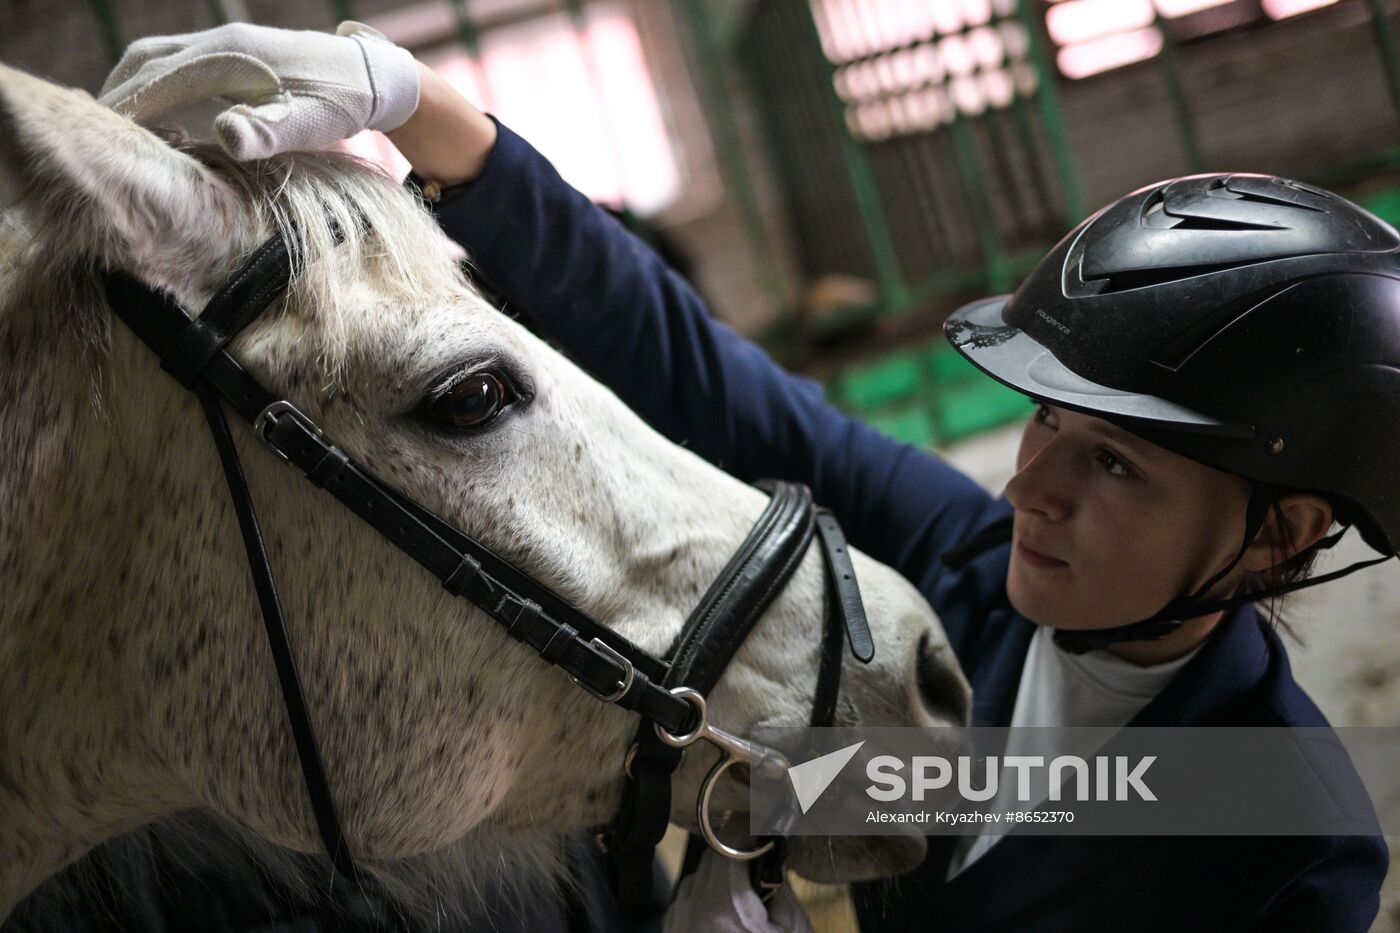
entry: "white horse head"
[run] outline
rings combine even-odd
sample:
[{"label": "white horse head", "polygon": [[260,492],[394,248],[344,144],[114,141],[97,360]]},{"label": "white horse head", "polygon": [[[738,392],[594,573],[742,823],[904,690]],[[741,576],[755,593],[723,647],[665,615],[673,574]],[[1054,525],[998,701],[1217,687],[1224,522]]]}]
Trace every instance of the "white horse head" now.
[{"label": "white horse head", "polygon": [[[103,840],[182,811],[210,810],[252,837],[305,853],[320,849],[232,512],[198,405],[106,309],[97,284],[101,268],[123,269],[197,310],[252,250],[274,232],[296,230],[305,252],[288,295],[236,341],[230,352],[265,385],[292,399],[346,451],[404,493],[466,530],[650,652],[661,653],[766,504],[764,495],[655,434],[607,390],[483,299],[464,279],[429,215],[403,190],[349,157],[302,153],[241,167],[208,150],[175,147],[77,93],[0,66],[0,248],[0,583],[0,665],[7,687],[0,713],[0,919],[35,885]],[[402,865],[446,864],[442,872],[469,872],[480,849],[549,852],[563,832],[606,822],[617,810],[635,717],[590,698],[331,499],[317,494],[235,424],[342,822],[357,856],[385,878]],[[854,554],[878,651],[872,665],[847,664],[837,722],[883,725],[961,723],[968,691],[928,605],[896,572]],[[804,725],[812,702],[824,599],[822,558],[813,550],[733,662],[710,702],[716,723],[742,735],[757,724]],[[495,373],[518,398],[483,431],[453,430],[424,403],[451,381],[469,373]],[[908,869],[918,846],[870,840],[795,854],[798,870],[836,880]],[[674,820],[688,824],[706,756],[691,754],[676,778]],[[327,218],[346,234],[336,245]]]}]

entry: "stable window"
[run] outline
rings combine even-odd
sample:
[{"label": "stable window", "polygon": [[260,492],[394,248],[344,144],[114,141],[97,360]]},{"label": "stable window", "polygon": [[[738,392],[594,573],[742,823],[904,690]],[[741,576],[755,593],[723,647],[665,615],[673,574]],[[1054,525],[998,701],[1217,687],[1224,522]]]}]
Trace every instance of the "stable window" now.
[{"label": "stable window", "polygon": [[1331,5],[1337,0],[1051,0],[1045,12],[1046,30],[1057,49],[1056,62],[1061,73],[1071,79],[1083,78],[1154,57],[1161,52],[1165,40],[1162,30],[1168,22],[1174,40],[1190,40],[1261,22],[1284,19]]},{"label": "stable window", "polygon": [[901,0],[809,0],[824,54],[833,65],[835,89],[844,104],[848,127],[860,139],[882,139],[930,130],[953,120],[957,115],[976,116],[991,108],[1006,108],[1017,93],[1028,95],[1035,89],[1036,75],[1028,60],[1028,40],[1017,14],[1016,0],[934,0],[912,3]]},{"label": "stable window", "polygon": [[[586,4],[578,16],[537,0],[439,0],[393,11],[368,22],[390,39],[410,50],[472,102],[530,140],[572,185],[596,201],[650,216],[671,204],[680,193],[680,168],[635,22],[625,4],[602,2]],[[401,177],[408,167],[383,137],[367,133],[352,141],[351,148]]]}]

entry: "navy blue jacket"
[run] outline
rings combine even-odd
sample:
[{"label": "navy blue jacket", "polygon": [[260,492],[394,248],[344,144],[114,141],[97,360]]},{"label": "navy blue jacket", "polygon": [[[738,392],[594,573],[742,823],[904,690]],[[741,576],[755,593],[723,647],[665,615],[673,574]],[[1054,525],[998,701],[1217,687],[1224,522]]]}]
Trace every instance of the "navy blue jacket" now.
[{"label": "navy blue jacket", "polygon": [[[808,483],[817,501],[833,510],[853,544],[911,579],[938,613],[974,689],[974,725],[1008,725],[1034,623],[1015,613],[1004,590],[1010,546],[995,547],[960,570],[946,569],[938,556],[1011,510],[1005,498],[991,495],[933,453],[896,442],[829,405],[817,383],[782,370],[763,351],[708,314],[690,287],[617,222],[563,182],[545,159],[503,126],[480,178],[448,192],[435,209],[446,232],[466,249],[477,276],[513,309],[527,311],[537,328],[662,433],[744,481],[776,477]],[[1132,930],[1273,929],[1365,931],[1375,915],[1389,857],[1377,837],[1030,837],[1011,833],[949,884],[944,879],[955,837],[933,837],[924,867],[891,882],[860,886],[855,895],[864,930]],[[1248,605],[1224,619],[1214,636],[1130,725],[1187,726],[1325,725],[1327,721],[1291,676],[1285,651],[1274,633]]]}]

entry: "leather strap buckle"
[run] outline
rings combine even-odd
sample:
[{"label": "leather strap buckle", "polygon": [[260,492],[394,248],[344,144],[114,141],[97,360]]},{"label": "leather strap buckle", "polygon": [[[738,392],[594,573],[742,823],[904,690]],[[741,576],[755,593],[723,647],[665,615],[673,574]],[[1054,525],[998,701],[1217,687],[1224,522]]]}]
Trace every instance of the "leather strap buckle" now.
[{"label": "leather strap buckle", "polygon": [[318,425],[287,400],[277,400],[266,406],[257,416],[253,424],[254,433],[269,449],[286,462],[291,462],[290,458],[271,441],[270,432],[281,416],[290,416],[297,420],[318,438],[324,438],[324,434]]},{"label": "leather strap buckle", "polygon": [[578,678],[570,674],[570,679],[577,685],[601,701],[608,703],[615,703],[627,694],[635,680],[635,667],[631,661],[598,638],[594,638],[588,643],[605,656],[619,665],[620,671],[617,689],[610,693],[604,694]]}]

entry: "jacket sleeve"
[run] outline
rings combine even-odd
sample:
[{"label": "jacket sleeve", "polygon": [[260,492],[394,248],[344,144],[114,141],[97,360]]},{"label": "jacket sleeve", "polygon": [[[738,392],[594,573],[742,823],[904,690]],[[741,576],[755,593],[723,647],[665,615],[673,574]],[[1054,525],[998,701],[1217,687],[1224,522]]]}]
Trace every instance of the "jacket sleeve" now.
[{"label": "jacket sleeve", "polygon": [[818,502],[832,509],[854,545],[899,570],[929,594],[939,565],[936,557],[975,529],[991,498],[982,488],[932,453],[893,441],[828,404],[818,383],[786,372],[758,347],[711,317],[694,291],[638,239],[566,183],[539,153],[499,123],[499,137],[479,178],[448,190],[433,208],[446,233],[465,249],[476,278],[506,301],[506,312],[523,311],[542,333],[664,435],[746,482],[770,476],[808,484]]}]

